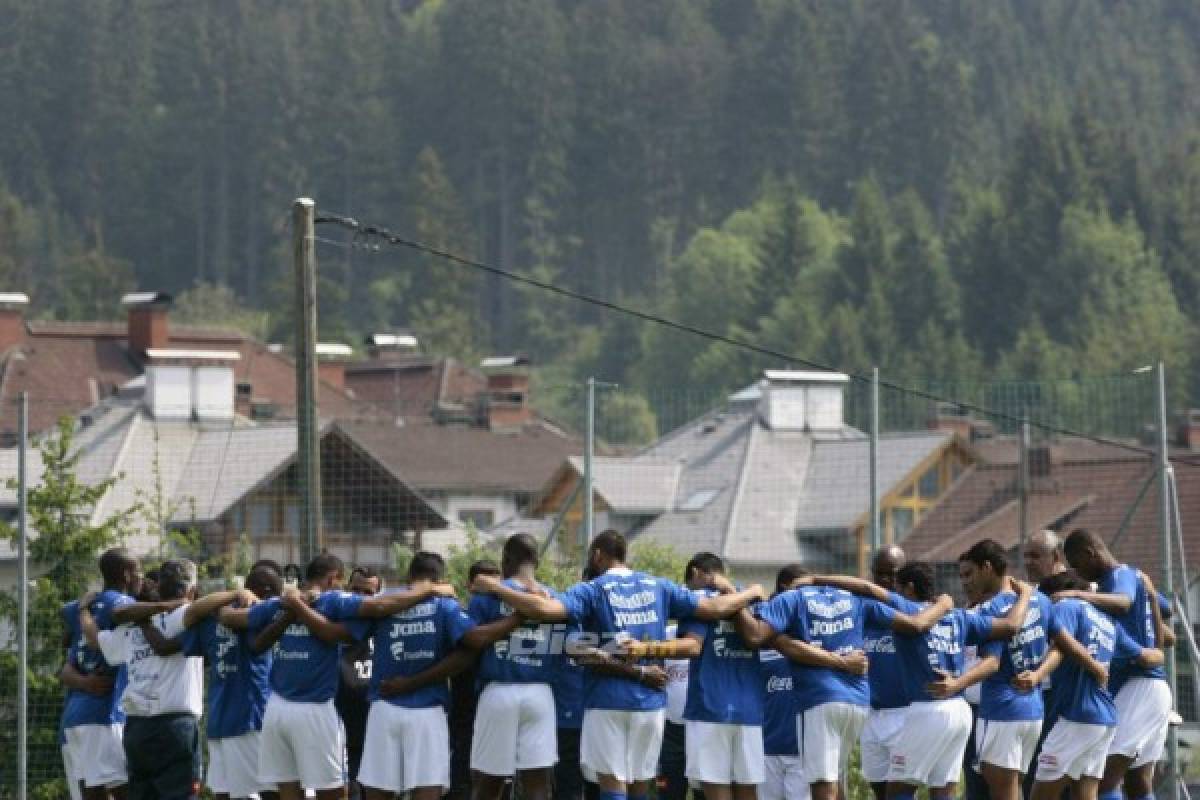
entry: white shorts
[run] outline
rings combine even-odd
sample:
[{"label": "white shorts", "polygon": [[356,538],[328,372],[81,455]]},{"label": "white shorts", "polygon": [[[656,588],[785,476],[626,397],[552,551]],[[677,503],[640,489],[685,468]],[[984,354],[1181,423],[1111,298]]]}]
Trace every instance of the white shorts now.
[{"label": "white shorts", "polygon": [[479,696],[471,747],[470,768],[491,776],[513,776],[517,771],[549,768],[557,763],[556,709],[552,688],[546,683],[489,683]]},{"label": "white shorts", "polygon": [[761,784],[765,778],[762,727],[757,725],[726,724],[687,720],[686,725],[686,776],[690,781],[724,786]]},{"label": "white shorts", "polygon": [[825,703],[809,709],[798,715],[797,721],[798,729],[797,734],[804,773],[809,783],[826,782],[837,783],[847,774],[850,756],[864,725],[868,711],[867,707],[844,703]]},{"label": "white shorts", "polygon": [[208,739],[208,764],[205,783],[213,793],[225,794],[233,798],[253,798],[263,791],[274,791],[276,787],[272,784],[262,782],[258,779],[261,732],[253,731],[237,736]]},{"label": "white shorts", "polygon": [[894,708],[890,709],[870,709],[860,737],[862,774],[869,783],[882,783],[886,781],[890,767],[892,741],[904,726],[906,708]]},{"label": "white shorts", "polygon": [[63,761],[64,774],[68,789],[70,800],[82,800],[82,792],[80,786],[80,781],[83,777],[78,774],[77,768],[74,762],[71,750],[64,742],[61,748],[61,753]]},{"label": "white shorts", "polygon": [[1162,758],[1168,730],[1168,722],[1172,706],[1172,699],[1167,681],[1161,679],[1139,677],[1130,679],[1122,687],[1114,699],[1118,721],[1108,754],[1122,755],[1133,759],[1131,769],[1155,762]]},{"label": "white shorts", "polygon": [[107,725],[82,725],[65,729],[66,746],[71,752],[71,759],[77,774],[87,788],[103,787],[110,788],[126,784],[128,780],[125,754],[123,747],[123,724],[115,723]]},{"label": "white shorts", "polygon": [[1036,776],[1037,782],[1053,782],[1066,776],[1076,781],[1085,776],[1099,779],[1103,776],[1108,753],[1115,729],[1107,726],[1083,724],[1059,718],[1043,742],[1038,761]]},{"label": "white shorts", "polygon": [[344,785],[344,740],[342,727],[332,700],[321,703],[293,702],[273,693],[267,703],[260,737],[258,779],[265,784],[300,782],[304,788],[316,790],[338,788]]},{"label": "white shorts", "polygon": [[913,703],[907,708],[903,734],[893,740],[888,782],[910,784],[938,788],[956,784],[962,769],[963,754],[971,732],[972,718],[970,708],[964,699],[957,697],[938,701]]},{"label": "white shorts", "polygon": [[1006,721],[981,719],[977,723],[975,735],[977,759],[980,765],[987,764],[1003,769],[1027,773],[1036,749],[1042,726],[1042,720]]},{"label": "white shorts", "polygon": [[384,700],[376,700],[371,704],[366,727],[365,740],[358,780],[363,786],[388,792],[403,793],[421,787],[450,787],[449,733],[446,713],[441,706],[422,708],[407,708],[394,705]]},{"label": "white shorts", "polygon": [[802,762],[799,756],[789,756],[769,755],[764,758],[764,780],[758,789],[758,800],[810,800],[810,787],[804,775]]},{"label": "white shorts", "polygon": [[661,749],[666,710],[634,711],[602,709],[586,709],[582,724],[580,754],[581,763],[593,771],[597,776],[608,775],[626,783],[651,780],[657,775],[657,764]]}]

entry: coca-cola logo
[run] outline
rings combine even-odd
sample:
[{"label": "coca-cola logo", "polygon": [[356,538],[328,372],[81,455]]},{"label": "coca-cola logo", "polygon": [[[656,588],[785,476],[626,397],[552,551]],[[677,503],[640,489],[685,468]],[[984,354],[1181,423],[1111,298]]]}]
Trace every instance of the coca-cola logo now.
[{"label": "coca-cola logo", "polygon": [[791,691],[793,687],[793,679],[789,676],[771,676],[767,682],[766,690],[769,693],[784,691]]}]

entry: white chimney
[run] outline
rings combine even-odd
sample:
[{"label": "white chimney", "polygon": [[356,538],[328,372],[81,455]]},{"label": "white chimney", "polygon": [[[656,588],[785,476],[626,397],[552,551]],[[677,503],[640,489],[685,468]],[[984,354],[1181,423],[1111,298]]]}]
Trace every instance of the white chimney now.
[{"label": "white chimney", "polygon": [[844,388],[849,379],[846,374],[831,372],[766,370],[760,405],[760,416],[765,425],[774,430],[835,430],[844,427]]},{"label": "white chimney", "polygon": [[201,351],[166,349],[152,349],[145,352],[149,362],[146,368],[146,405],[156,419],[194,419],[198,421],[229,421],[233,419],[235,406],[235,381],[233,363],[241,358],[237,351]]}]

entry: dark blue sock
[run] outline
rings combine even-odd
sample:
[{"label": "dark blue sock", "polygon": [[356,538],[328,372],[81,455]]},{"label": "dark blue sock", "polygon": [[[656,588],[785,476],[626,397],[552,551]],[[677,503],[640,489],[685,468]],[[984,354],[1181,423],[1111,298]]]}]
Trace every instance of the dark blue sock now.
[{"label": "dark blue sock", "polygon": [[1100,792],[1098,795],[1098,800],[1123,800],[1122,790],[1118,789],[1115,789],[1108,792]]},{"label": "dark blue sock", "polygon": [[640,794],[642,795],[635,795],[629,794],[627,796],[628,800],[648,800],[649,795]]},{"label": "dark blue sock", "polygon": [[627,796],[624,792],[608,791],[601,790],[599,794],[599,800],[627,800]]},{"label": "dark blue sock", "polygon": [[1139,798],[1135,798],[1135,800],[1155,800],[1155,795],[1152,793],[1151,793]]},{"label": "dark blue sock", "polygon": [[914,800],[915,796],[915,790],[911,790],[905,793],[899,793],[893,792],[889,793],[890,800]]}]

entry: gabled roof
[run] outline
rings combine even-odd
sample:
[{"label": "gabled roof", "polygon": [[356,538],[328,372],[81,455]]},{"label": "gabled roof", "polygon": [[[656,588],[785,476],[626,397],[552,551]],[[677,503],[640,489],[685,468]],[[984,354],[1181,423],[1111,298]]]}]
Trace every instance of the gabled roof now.
[{"label": "gabled roof", "polygon": [[337,427],[407,484],[419,491],[515,492],[532,493],[540,489],[565,459],[582,451],[580,440],[544,420],[535,418],[515,431],[499,433],[478,426],[444,425],[427,418],[418,417],[397,422],[338,421]]},{"label": "gabled roof", "polygon": [[[593,484],[595,491],[612,511],[619,514],[645,516],[664,513],[673,507],[681,469],[678,463],[647,458],[634,460],[597,456],[593,462]],[[580,456],[572,456],[568,462],[571,468],[577,475],[582,476],[584,471],[584,459]]]},{"label": "gabled roof", "polygon": [[[0,354],[0,430],[16,431],[15,400],[23,390],[29,394],[30,431],[49,430],[61,416],[73,416],[101,402],[144,371],[142,360],[129,350],[125,323],[27,321],[25,341]],[[237,383],[250,385],[252,397],[276,404],[282,417],[295,417],[295,365],[289,357],[270,350],[265,344],[236,332],[170,325],[170,348],[197,350],[234,350],[241,356],[233,366]],[[373,416],[379,410],[324,381],[319,385],[318,398],[321,414],[328,416]]]}]

